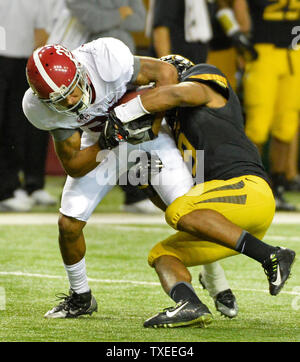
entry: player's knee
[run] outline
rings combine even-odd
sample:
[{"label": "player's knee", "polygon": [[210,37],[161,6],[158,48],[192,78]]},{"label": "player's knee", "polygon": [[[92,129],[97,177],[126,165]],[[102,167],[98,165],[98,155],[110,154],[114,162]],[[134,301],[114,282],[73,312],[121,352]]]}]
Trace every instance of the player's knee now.
[{"label": "player's knee", "polygon": [[162,241],[158,243],[151,249],[151,250],[148,255],[148,263],[151,267],[155,268],[156,271],[160,271],[162,267],[166,264],[164,263],[169,264],[169,261],[175,258],[183,263],[184,263],[183,258],[181,254],[170,242],[168,244],[166,241]]},{"label": "player's knee", "polygon": [[253,127],[249,125],[246,124],[246,126],[245,131],[247,136],[254,144],[259,145],[263,145],[267,142],[269,135],[269,130],[267,129],[263,129],[263,127],[259,128],[260,127]]},{"label": "player's knee", "polygon": [[[178,230],[184,231],[186,232],[190,232],[194,231],[194,227],[195,219],[194,212],[191,212],[191,213],[184,215],[178,220],[177,226]],[[198,214],[201,218],[201,213],[197,212],[197,216]],[[198,222],[200,223],[199,217],[197,221]]]},{"label": "player's knee", "polygon": [[171,205],[169,205],[165,212],[165,219],[168,224],[175,229],[177,229],[177,224],[179,220],[182,215],[182,208],[181,197],[180,197],[174,201]]},{"label": "player's knee", "polygon": [[152,267],[154,267],[157,260],[163,255],[164,255],[164,249],[161,242],[159,242],[151,249],[148,255],[148,264]]},{"label": "player's knee", "polygon": [[203,226],[207,225],[207,224],[213,216],[214,217],[215,212],[214,210],[206,209],[196,209],[198,210],[194,210],[189,213],[182,216],[178,221],[177,225],[177,229],[183,231],[190,233],[196,232],[200,233],[203,232]]},{"label": "player's knee", "polygon": [[284,143],[288,143],[292,142],[292,141],[295,136],[297,132],[297,124],[295,127],[291,127],[287,129],[279,129],[281,128],[275,129],[273,130],[272,135],[274,137],[280,141]]},{"label": "player's knee", "polygon": [[59,233],[60,237],[66,240],[70,240],[75,239],[79,236],[82,230],[85,225],[85,222],[60,214],[58,222]]}]

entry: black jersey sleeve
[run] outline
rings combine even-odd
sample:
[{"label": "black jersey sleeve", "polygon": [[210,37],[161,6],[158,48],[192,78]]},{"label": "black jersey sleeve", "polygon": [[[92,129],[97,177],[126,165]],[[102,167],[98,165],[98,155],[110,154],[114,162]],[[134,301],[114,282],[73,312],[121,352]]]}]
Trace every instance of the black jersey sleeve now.
[{"label": "black jersey sleeve", "polygon": [[226,77],[217,67],[207,64],[198,64],[189,69],[187,72],[185,72],[180,81],[183,82],[189,82],[193,81],[198,82],[205,84],[210,87],[223,96],[227,99],[229,98],[229,83]]}]

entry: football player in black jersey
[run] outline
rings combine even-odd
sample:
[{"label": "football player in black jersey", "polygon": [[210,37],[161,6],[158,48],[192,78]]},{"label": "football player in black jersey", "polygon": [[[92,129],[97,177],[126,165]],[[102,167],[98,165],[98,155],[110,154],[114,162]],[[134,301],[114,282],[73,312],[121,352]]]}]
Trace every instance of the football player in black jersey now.
[{"label": "football player in black jersey", "polygon": [[[145,113],[156,113],[174,109],[171,125],[173,129],[178,148],[191,150],[193,156],[197,155],[197,150],[204,150],[204,183],[198,183],[185,195],[176,199],[166,210],[166,221],[179,232],[154,246],[149,255],[149,264],[155,268],[165,292],[177,303],[175,307],[167,309],[144,322],[144,327],[174,327],[192,325],[205,326],[211,322],[211,314],[207,307],[200,301],[191,284],[191,276],[187,267],[211,262],[229,256],[241,253],[259,262],[262,266],[268,278],[270,295],[277,295],[290,275],[291,266],[295,257],[294,251],[280,247],[274,247],[261,241],[272,221],[275,210],[274,197],[257,149],[245,134],[243,117],[239,101],[223,73],[213,66],[205,64],[192,65],[188,61],[177,56],[170,56],[163,59],[176,66],[181,79],[177,85],[159,87],[142,94],[140,100]],[[119,128],[130,112],[130,119],[134,119],[134,109],[122,105],[122,109],[115,108],[110,121],[113,124],[117,120]],[[194,163],[196,171],[198,161],[195,157]],[[142,116],[140,108],[138,116]]]}]

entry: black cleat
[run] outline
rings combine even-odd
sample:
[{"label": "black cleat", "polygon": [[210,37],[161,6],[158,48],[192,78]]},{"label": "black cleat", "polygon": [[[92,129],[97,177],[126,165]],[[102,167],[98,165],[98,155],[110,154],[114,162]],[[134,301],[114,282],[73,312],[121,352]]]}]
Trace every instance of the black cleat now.
[{"label": "black cleat", "polygon": [[188,326],[204,328],[212,322],[212,316],[208,308],[202,303],[195,304],[187,300],[179,302],[175,307],[165,308],[163,312],[159,313],[148,319],[144,323],[144,327],[149,328],[149,327],[158,328],[165,328],[186,327]]},{"label": "black cleat", "polygon": [[44,316],[46,318],[76,318],[82,315],[90,315],[98,310],[97,303],[90,291],[83,293],[78,294],[71,289],[69,290],[69,296],[65,295],[66,294],[57,295],[58,299],[64,299],[61,303],[52,309],[47,312]]},{"label": "black cleat", "polygon": [[276,211],[280,211],[293,212],[297,211],[297,210],[296,206],[288,202],[284,196],[284,192],[285,190],[283,186],[276,186],[275,188],[274,186],[273,192],[275,200],[276,207]]},{"label": "black cleat", "polygon": [[285,189],[288,191],[300,191],[300,175],[298,175],[292,179],[287,181]]},{"label": "black cleat", "polygon": [[284,285],[286,281],[290,275],[291,268],[295,258],[295,251],[281,247],[277,247],[277,251],[273,253],[262,263],[262,267],[263,267],[266,275],[267,275],[269,283],[269,291],[271,295],[277,295],[280,291]]},{"label": "black cleat", "polygon": [[227,289],[217,294],[214,299],[215,299],[215,304],[217,311],[218,311],[224,316],[229,318],[233,318],[237,316],[238,312],[238,308],[235,296],[234,295],[231,290],[232,289]]},{"label": "black cleat", "polygon": [[293,212],[297,211],[297,210],[296,206],[288,202],[284,197],[280,196],[275,196],[276,211],[280,211]]},{"label": "black cleat", "polygon": [[[229,318],[233,318],[237,316],[238,312],[238,307],[235,296],[234,295],[231,290],[232,289],[227,289],[225,290],[220,292],[213,298],[214,300],[215,306],[217,311],[218,311],[224,316]],[[203,288],[203,289],[207,289],[202,275],[203,274],[199,273],[199,281]]]}]

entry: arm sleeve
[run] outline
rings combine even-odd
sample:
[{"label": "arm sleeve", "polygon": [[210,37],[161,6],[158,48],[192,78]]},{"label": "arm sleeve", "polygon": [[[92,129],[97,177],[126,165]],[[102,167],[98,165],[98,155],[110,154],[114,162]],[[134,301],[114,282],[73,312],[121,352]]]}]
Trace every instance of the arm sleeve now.
[{"label": "arm sleeve", "polygon": [[135,82],[140,71],[140,61],[139,57],[135,56],[134,56],[133,73],[132,77],[130,81],[130,83],[134,83]]},{"label": "arm sleeve", "polygon": [[75,16],[81,24],[85,26],[87,30],[93,33],[97,33],[109,30],[120,26],[121,22],[121,17],[118,8],[114,9],[107,9],[101,6],[100,4],[90,0],[84,0],[86,1],[78,0],[66,0],[66,4],[73,16]]},{"label": "arm sleeve", "polygon": [[[156,0],[155,3],[154,9],[154,13],[153,28],[161,26],[164,26],[170,28],[174,27],[176,24],[176,15],[178,11],[178,6],[180,1],[182,0]],[[184,14],[181,15],[184,16]]]}]

